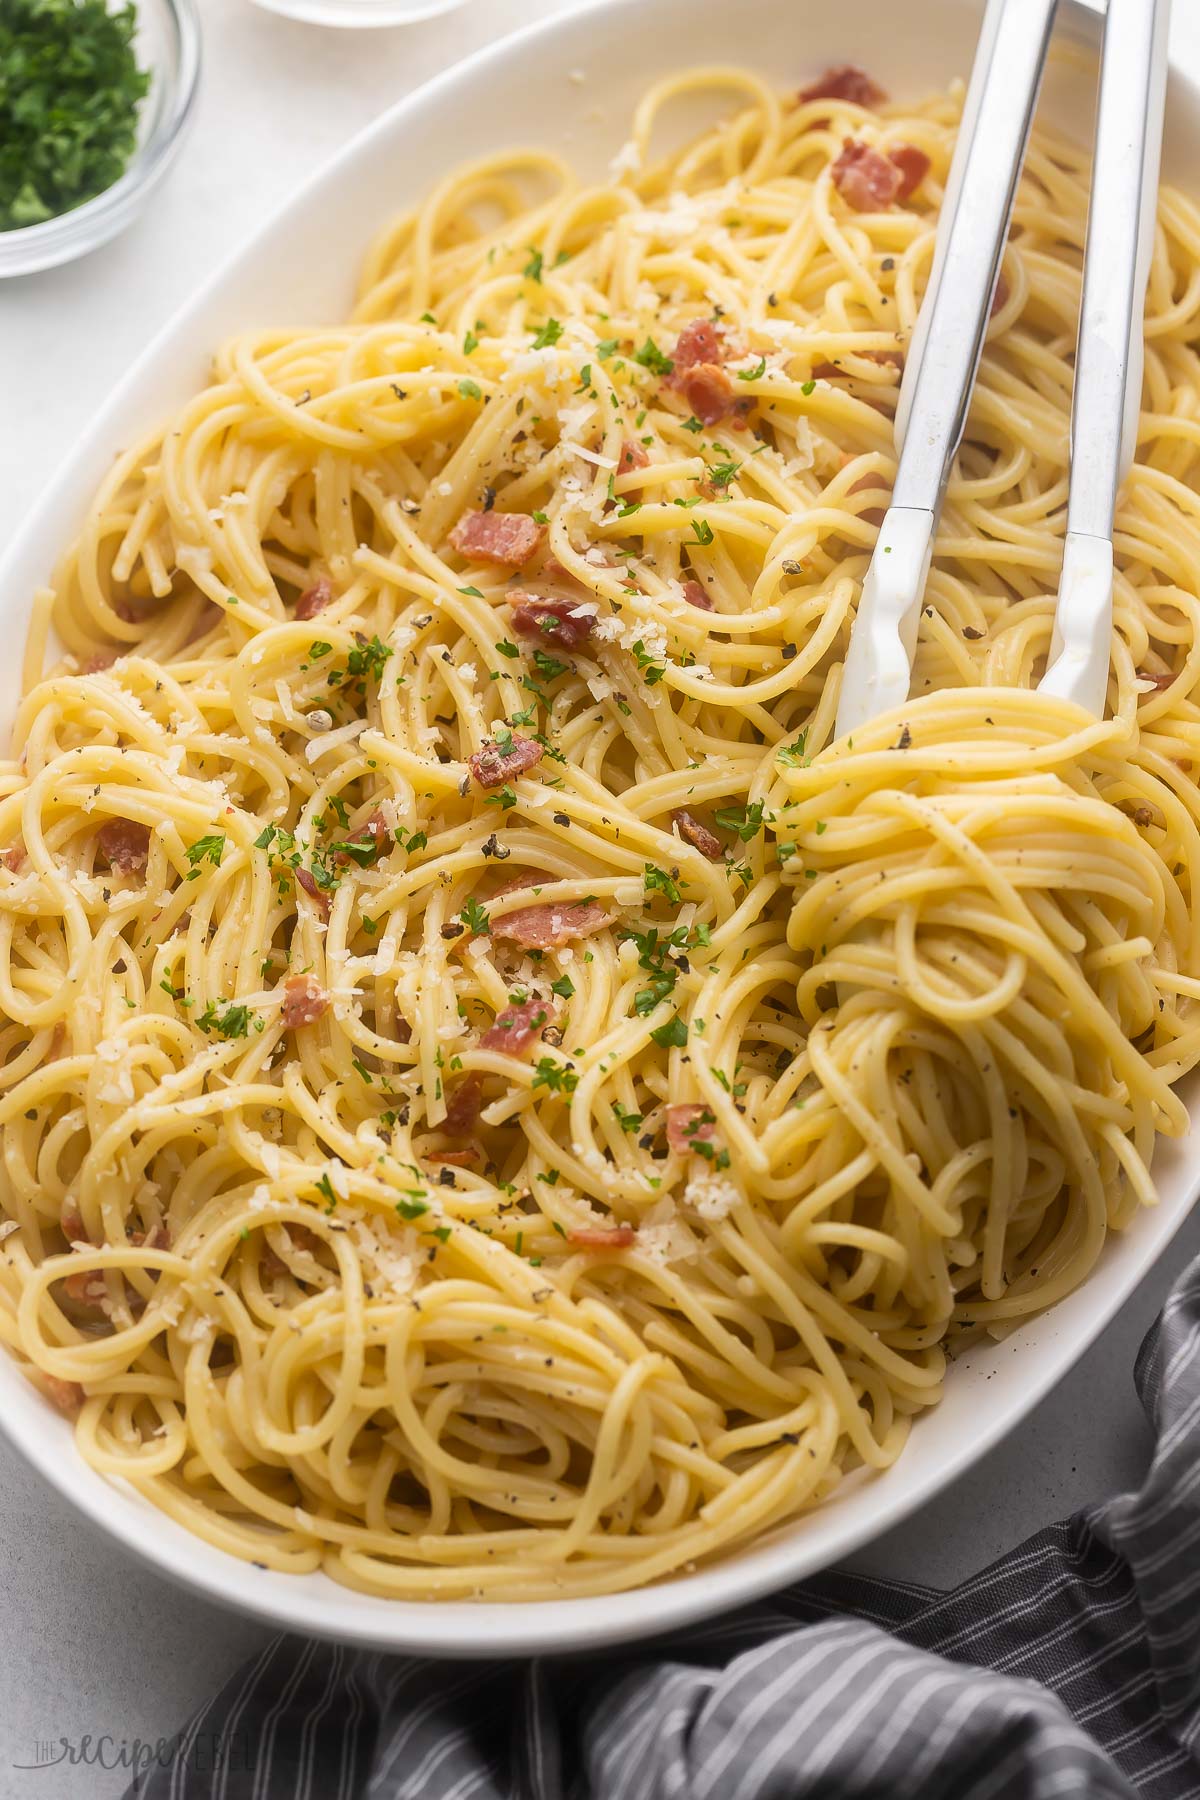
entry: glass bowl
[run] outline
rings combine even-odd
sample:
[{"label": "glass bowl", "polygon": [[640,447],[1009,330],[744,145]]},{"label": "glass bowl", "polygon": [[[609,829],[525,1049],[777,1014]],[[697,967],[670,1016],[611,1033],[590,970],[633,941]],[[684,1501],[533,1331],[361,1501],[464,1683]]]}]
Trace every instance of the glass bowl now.
[{"label": "glass bowl", "polygon": [[151,73],[150,87],[140,111],[137,148],[115,184],[76,207],[45,222],[0,232],[0,277],[17,276],[52,267],[89,252],[112,238],[136,216],[175,155],[192,110],[200,69],[200,25],[196,0],[136,0],[137,28],[135,43],[139,64]]}]

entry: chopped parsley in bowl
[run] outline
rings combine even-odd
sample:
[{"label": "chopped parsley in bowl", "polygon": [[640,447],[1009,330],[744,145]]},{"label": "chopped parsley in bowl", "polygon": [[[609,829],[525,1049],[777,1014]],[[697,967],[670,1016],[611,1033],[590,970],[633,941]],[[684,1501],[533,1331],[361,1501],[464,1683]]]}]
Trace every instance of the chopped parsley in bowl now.
[{"label": "chopped parsley in bowl", "polygon": [[137,17],[132,3],[111,13],[103,0],[6,0],[0,11],[0,229],[7,230],[44,222],[101,193],[120,177],[136,147],[139,109],[150,87],[149,72],[139,67],[133,45]]},{"label": "chopped parsley in bowl", "polygon": [[59,264],[103,244],[134,217],[172,158],[192,109],[201,62],[197,0],[0,0],[0,277],[27,273]]}]

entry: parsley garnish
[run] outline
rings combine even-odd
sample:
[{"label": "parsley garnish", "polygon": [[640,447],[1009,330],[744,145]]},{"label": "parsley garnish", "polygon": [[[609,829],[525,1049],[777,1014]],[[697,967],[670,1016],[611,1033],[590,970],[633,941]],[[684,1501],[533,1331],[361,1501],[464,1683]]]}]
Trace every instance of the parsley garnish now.
[{"label": "parsley garnish", "polygon": [[473,895],[461,910],[459,916],[471,932],[477,935],[490,933],[490,927],[488,915]]},{"label": "parsley garnish", "polygon": [[765,355],[753,369],[738,371],[738,379],[744,381],[760,380],[764,375],[766,370]]},{"label": "parsley garnish", "polygon": [[227,1039],[247,1037],[251,1015],[248,1006],[220,1000],[208,1005],[196,1021],[199,1028],[207,1032],[215,1030],[220,1037]]},{"label": "parsley garnish", "polygon": [[150,86],[150,75],[138,66],[133,44],[137,21],[133,4],[111,12],[103,0],[6,0],[0,22],[0,231],[35,225],[62,214],[111,187],[121,175],[136,145],[139,108]]},{"label": "parsley garnish", "polygon": [[532,348],[541,349],[553,346],[559,341],[563,332],[563,326],[557,319],[549,318],[534,336]]},{"label": "parsley garnish", "polygon": [[681,897],[681,884],[664,870],[648,862],[644,867],[644,886],[647,896],[654,891],[661,892],[669,904],[679,904]]},{"label": "parsley garnish", "polygon": [[805,756],[806,730],[791,744],[778,746],[775,753],[777,761],[789,766],[802,766],[806,760]]},{"label": "parsley garnish", "polygon": [[542,280],[544,261],[543,253],[530,246],[531,255],[530,260],[524,267],[522,271],[524,278],[540,283]]},{"label": "parsley garnish", "polygon": [[463,379],[458,382],[458,391],[461,397],[477,400],[481,399],[482,392],[479,386],[473,379]]},{"label": "parsley garnish", "polygon": [[625,1109],[620,1102],[614,1101],[612,1105],[612,1111],[617,1122],[624,1133],[632,1135],[639,1129],[643,1122],[643,1115],[634,1111]]},{"label": "parsley garnish", "polygon": [[551,983],[551,991],[564,999],[569,999],[573,997],[576,991],[574,985],[569,976],[564,975]]},{"label": "parsley garnish", "polygon": [[762,829],[765,802],[757,801],[748,806],[720,808],[714,811],[715,822],[724,829],[735,831],[743,842],[747,842]]},{"label": "parsley garnish", "polygon": [[688,1029],[684,1020],[677,1013],[669,1022],[649,1032],[651,1037],[660,1047],[666,1048],[687,1046],[688,1038]]},{"label": "parsley garnish", "polygon": [[648,337],[644,345],[634,355],[634,361],[661,377],[669,375],[674,371],[674,362],[659,349],[652,338]]},{"label": "parsley garnish", "polygon": [[714,530],[707,520],[701,519],[692,520],[693,529],[695,533],[694,539],[685,539],[684,542],[688,544],[694,543],[699,546],[704,547],[712,544],[714,540]]},{"label": "parsley garnish", "polygon": [[204,836],[187,848],[186,856],[192,870],[186,879],[193,880],[200,878],[201,864],[206,861],[215,866],[220,866],[226,840],[223,833],[215,833]]},{"label": "parsley garnish", "polygon": [[573,1093],[578,1084],[578,1074],[568,1065],[560,1065],[550,1058],[544,1057],[539,1060],[534,1069],[532,1083],[533,1089],[542,1086],[553,1092]]}]

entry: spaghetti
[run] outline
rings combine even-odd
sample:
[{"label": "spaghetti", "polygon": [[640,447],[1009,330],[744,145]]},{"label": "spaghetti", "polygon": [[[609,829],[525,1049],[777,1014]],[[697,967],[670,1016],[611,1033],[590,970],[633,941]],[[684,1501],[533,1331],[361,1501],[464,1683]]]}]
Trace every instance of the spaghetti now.
[{"label": "spaghetti", "polygon": [[[1200,1057],[1197,760],[1200,213],[1164,190],[1149,302],[1146,413],[1119,521],[1111,720],[1102,724],[1030,694],[1049,644],[1066,490],[1071,366],[1086,208],[1087,158],[1045,133],[1031,147],[978,388],[941,523],[909,708],[830,746],[847,630],[894,468],[891,419],[958,119],[958,93],[901,111],[848,70],[785,102],[748,73],[687,72],[647,94],[610,182],[584,188],[549,154],[507,153],[454,175],[378,240],[351,324],[243,337],[219,353],[211,382],[162,433],[121,455],[35,613],[13,753],[0,780],[1,1336],[75,1423],[82,1455],[233,1555],[396,1597],[525,1599],[606,1592],[663,1577],[782,1521],[899,1454],[911,1418],[939,1398],[948,1343],[1047,1306],[1086,1277],[1107,1235],[1148,1201],[1154,1136],[1187,1126],[1171,1083]],[[674,100],[705,88],[733,111],[678,154],[656,158],[650,140]]]}]

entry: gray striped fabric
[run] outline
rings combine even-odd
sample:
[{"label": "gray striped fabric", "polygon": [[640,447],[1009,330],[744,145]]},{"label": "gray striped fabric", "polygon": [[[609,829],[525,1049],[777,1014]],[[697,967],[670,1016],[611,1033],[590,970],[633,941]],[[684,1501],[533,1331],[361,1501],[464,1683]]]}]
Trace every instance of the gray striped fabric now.
[{"label": "gray striped fabric", "polygon": [[830,1800],[1117,1800],[1200,1800],[1200,1259],[1183,1276],[1139,1355],[1135,1376],[1158,1441],[1144,1488],[1051,1527],[951,1593],[836,1573],[672,1641],[582,1660],[436,1665],[281,1637],[241,1670],[179,1736],[171,1763],[138,1777],[125,1800]]}]

